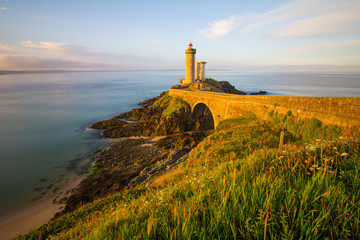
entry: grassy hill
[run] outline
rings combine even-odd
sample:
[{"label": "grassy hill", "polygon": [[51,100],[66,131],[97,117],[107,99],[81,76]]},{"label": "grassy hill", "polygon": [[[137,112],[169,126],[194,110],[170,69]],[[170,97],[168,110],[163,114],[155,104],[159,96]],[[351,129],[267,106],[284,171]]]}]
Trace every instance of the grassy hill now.
[{"label": "grassy hill", "polygon": [[[360,146],[358,129],[340,129],[335,126],[324,126],[317,118],[304,121],[294,119],[291,113],[280,115],[275,112],[268,112],[273,120],[264,122],[250,112],[247,118],[222,121],[216,130],[191,151],[187,161],[142,185],[130,190],[126,190],[82,207],[76,211],[66,214],[35,229],[25,236],[19,236],[18,239],[200,239],[360,239]],[[285,143],[279,149],[280,131],[285,130]]]}]

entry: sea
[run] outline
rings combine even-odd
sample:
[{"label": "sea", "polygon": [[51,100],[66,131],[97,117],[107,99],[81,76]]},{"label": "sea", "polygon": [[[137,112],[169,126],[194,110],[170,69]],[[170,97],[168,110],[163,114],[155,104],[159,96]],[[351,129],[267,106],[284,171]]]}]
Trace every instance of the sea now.
[{"label": "sea", "polygon": [[[184,71],[124,71],[102,72],[72,72],[50,73],[16,74],[0,75],[0,217],[35,203],[52,194],[56,194],[71,177],[83,175],[87,173],[91,167],[94,155],[109,144],[109,140],[101,137],[100,132],[89,128],[92,123],[110,118],[118,114],[138,107],[137,103],[152,97],[158,96],[161,92],[178,83],[178,79],[184,77]],[[271,95],[306,96],[360,96],[360,73],[293,73],[255,72],[243,72],[208,70],[207,76],[215,79],[228,81],[238,89],[247,92],[267,91]]]}]

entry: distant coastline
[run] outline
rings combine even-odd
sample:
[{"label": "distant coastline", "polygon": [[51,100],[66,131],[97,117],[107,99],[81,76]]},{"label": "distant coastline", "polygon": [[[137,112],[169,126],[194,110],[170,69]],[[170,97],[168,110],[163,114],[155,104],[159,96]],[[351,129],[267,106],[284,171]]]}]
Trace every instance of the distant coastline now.
[{"label": "distant coastline", "polygon": [[[125,69],[123,70],[0,70],[0,75],[15,74],[30,74],[49,73],[75,73],[80,72],[78,73],[85,72],[118,72],[137,71],[184,71],[184,69],[159,69],[155,70],[141,69]],[[213,69],[211,70],[222,71],[230,71],[227,69]]]}]

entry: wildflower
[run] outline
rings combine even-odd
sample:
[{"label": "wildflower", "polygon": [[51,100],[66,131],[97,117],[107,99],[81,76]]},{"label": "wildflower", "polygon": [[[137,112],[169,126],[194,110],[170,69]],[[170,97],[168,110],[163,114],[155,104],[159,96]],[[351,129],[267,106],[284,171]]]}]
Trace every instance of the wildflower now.
[{"label": "wildflower", "polygon": [[338,150],[337,147],[332,148],[335,150]]},{"label": "wildflower", "polygon": [[312,174],[310,172],[306,172],[306,174],[311,176]]},{"label": "wildflower", "polygon": [[342,156],[348,156],[349,154],[345,152],[340,155]]},{"label": "wildflower", "polygon": [[308,168],[311,170],[309,171],[315,171],[315,168],[313,167]]},{"label": "wildflower", "polygon": [[320,167],[315,168],[319,171],[324,171],[324,168]]}]

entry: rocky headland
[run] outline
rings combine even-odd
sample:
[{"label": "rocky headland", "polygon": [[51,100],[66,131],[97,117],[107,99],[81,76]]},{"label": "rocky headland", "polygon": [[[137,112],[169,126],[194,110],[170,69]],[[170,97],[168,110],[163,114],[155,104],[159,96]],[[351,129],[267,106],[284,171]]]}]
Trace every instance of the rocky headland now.
[{"label": "rocky headland", "polygon": [[243,95],[265,95],[268,93],[265,91],[261,90],[257,92],[247,92],[241,91],[237,89],[227,81],[218,81],[214,79],[210,78],[207,78],[203,80],[198,80],[194,83],[189,86],[185,87],[178,85],[173,86],[172,88],[177,89],[181,89],[203,91],[209,91],[214,92],[225,93]]},{"label": "rocky headland", "polygon": [[[88,177],[84,179],[70,197],[59,200],[66,203],[64,210],[56,215],[57,217],[74,210],[81,205],[112,194],[127,188],[132,188],[140,184],[150,184],[152,178],[172,169],[176,165],[186,160],[189,152],[208,135],[214,130],[202,127],[192,119],[190,106],[180,98],[172,98],[164,91],[158,96],[139,103],[139,108],[120,114],[110,119],[98,122],[92,125],[91,128],[103,130],[102,136],[114,139],[114,143],[96,154],[94,164]],[[228,82],[224,81],[220,82],[211,79],[205,81],[197,82],[188,87],[188,90],[211,91],[245,95],[246,93],[238,90]]]}]

